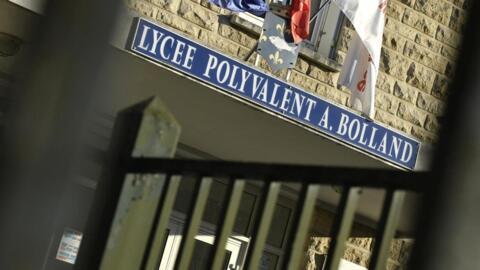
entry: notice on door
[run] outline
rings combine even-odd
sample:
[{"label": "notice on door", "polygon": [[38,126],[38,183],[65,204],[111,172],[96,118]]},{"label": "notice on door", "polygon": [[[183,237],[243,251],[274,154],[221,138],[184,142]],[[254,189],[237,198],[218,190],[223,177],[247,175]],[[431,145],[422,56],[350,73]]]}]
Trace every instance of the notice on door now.
[{"label": "notice on door", "polygon": [[62,236],[58,250],[56,255],[56,259],[62,261],[67,262],[65,263],[75,264],[76,259],[82,238],[82,233],[66,227]]}]

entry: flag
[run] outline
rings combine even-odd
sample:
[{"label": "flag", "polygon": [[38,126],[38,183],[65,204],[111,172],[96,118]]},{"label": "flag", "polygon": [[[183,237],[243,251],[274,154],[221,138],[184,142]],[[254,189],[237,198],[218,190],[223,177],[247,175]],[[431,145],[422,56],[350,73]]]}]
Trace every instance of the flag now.
[{"label": "flag", "polygon": [[255,15],[262,15],[268,10],[268,6],[264,0],[209,0],[210,2],[211,3],[223,8],[236,12],[249,12]]},{"label": "flag", "polygon": [[373,118],[375,110],[374,111],[375,91],[375,84],[378,70],[375,67],[369,52],[367,50],[358,34],[355,33],[355,35],[351,43],[337,83],[344,86],[351,90],[350,105],[356,110],[361,111],[369,117]]},{"label": "flag", "polygon": [[291,28],[291,32],[295,43],[299,43],[303,40],[309,38],[309,33],[310,25],[309,27],[310,19],[310,0],[293,0],[291,7],[290,13],[291,19],[290,24]]},{"label": "flag", "polygon": [[299,46],[293,42],[292,34],[288,30],[288,20],[269,11],[265,16],[262,33],[258,41],[257,53],[263,57],[271,68],[274,73],[282,69],[293,68],[297,60],[299,50]]},{"label": "flag", "polygon": [[351,93],[350,103],[353,108],[361,111],[372,119],[374,117],[375,87],[379,67],[385,18],[385,14],[388,0],[332,0],[351,22],[355,29],[356,33],[351,43],[341,72],[339,77],[338,84],[343,85],[350,89]]}]

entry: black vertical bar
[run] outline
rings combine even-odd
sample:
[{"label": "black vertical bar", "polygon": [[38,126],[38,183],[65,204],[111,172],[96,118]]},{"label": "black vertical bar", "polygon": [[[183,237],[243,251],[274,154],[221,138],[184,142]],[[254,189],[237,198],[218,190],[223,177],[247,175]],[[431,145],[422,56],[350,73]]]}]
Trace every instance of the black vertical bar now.
[{"label": "black vertical bar", "polygon": [[[215,233],[214,245],[212,250],[216,251],[218,247],[218,239],[221,232],[224,226],[225,220],[224,218],[221,218],[226,216],[229,203],[233,191],[235,180],[235,178],[231,177],[229,177],[227,190],[222,201],[222,206],[220,212],[219,219],[220,219],[217,225]],[[215,252],[212,252],[208,259],[208,264],[206,265],[212,265],[215,256]]]},{"label": "black vertical bar", "polygon": [[257,269],[260,261],[265,243],[268,237],[268,229],[270,228],[272,219],[275,211],[276,202],[277,202],[279,193],[281,188],[281,184],[277,182],[269,182],[262,191],[262,210],[257,213],[258,217],[252,236],[252,240],[250,244],[245,263],[246,269]]},{"label": "black vertical bar", "polygon": [[388,189],[385,197],[378,228],[376,234],[374,247],[370,261],[370,269],[375,270],[381,270],[385,269],[389,254],[391,241],[395,235],[396,230],[401,213],[405,192],[392,189]]},{"label": "black vertical bar", "polygon": [[196,198],[198,197],[201,183],[202,177],[198,175],[194,175],[195,179],[189,181],[194,181],[194,187],[193,192],[191,197],[191,201],[189,205],[188,210],[186,213],[186,218],[183,230],[182,231],[182,238],[178,253],[175,264],[176,265],[179,259],[179,255],[182,254],[183,246],[184,248],[185,236],[186,234],[191,222],[191,217],[192,217],[195,206]]},{"label": "black vertical bar", "polygon": [[369,268],[374,269],[376,268],[377,264],[378,257],[380,252],[380,243],[382,242],[385,229],[386,227],[390,206],[392,204],[394,191],[395,190],[389,189],[386,192],[385,198],[383,203],[382,210],[380,218],[376,232],[374,247],[370,258]]},{"label": "black vertical bar", "polygon": [[287,268],[289,261],[290,256],[292,253],[293,246],[296,235],[295,232],[297,230],[302,212],[303,207],[304,208],[306,196],[308,188],[308,184],[304,183],[302,183],[301,191],[300,191],[296,205],[295,211],[293,217],[293,221],[290,229],[289,236],[286,243],[285,254],[281,269],[287,269]]},{"label": "black vertical bar", "polygon": [[315,184],[308,184],[306,193],[303,199],[303,205],[296,230],[291,249],[288,255],[288,264],[285,269],[293,270],[298,269],[304,256],[305,252],[305,243],[310,231],[311,221],[313,214],[315,210],[317,198],[320,190],[320,186]]},{"label": "black vertical bar", "polygon": [[331,241],[331,242],[328,249],[327,256],[327,260],[326,264],[324,268],[325,269],[329,270],[332,264],[330,258],[332,254],[332,252],[335,248],[337,244],[336,240],[340,229],[340,226],[342,222],[343,214],[345,210],[346,205],[348,196],[350,189],[350,187],[343,186],[340,200],[336,215],[335,216],[330,235]]},{"label": "black vertical bar", "polygon": [[225,211],[224,218],[222,222],[222,226],[218,229],[215,237],[214,250],[211,261],[210,265],[212,270],[221,270],[222,264],[224,261],[226,251],[225,247],[232,232],[237,218],[237,214],[241,204],[241,200],[243,196],[246,183],[246,181],[242,179],[237,179],[232,182],[233,185],[231,195],[227,197],[228,201],[228,205]]},{"label": "black vertical bar", "polygon": [[268,180],[264,182],[263,183],[263,184],[260,195],[260,199],[258,202],[258,207],[255,214],[254,221],[254,225],[250,236],[251,238],[245,259],[245,265],[248,262],[252,254],[251,254],[253,249],[251,248],[254,246],[256,239],[257,234],[260,226],[261,218],[263,213],[262,209],[263,205],[265,205],[267,195],[271,182],[272,181]]},{"label": "black vertical bar", "polygon": [[349,235],[351,227],[353,223],[354,216],[360,192],[360,188],[356,187],[346,187],[344,186],[338,209],[333,226],[331,236],[331,244],[328,251],[326,267],[324,268],[327,270],[335,270],[344,252],[345,242]]},{"label": "black vertical bar", "polygon": [[195,237],[198,232],[198,229],[201,223],[204,211],[210,190],[212,182],[212,178],[206,177],[197,177],[193,199],[190,205],[185,226],[182,233],[182,238],[177,258],[175,264],[175,269],[187,269],[189,264],[192,252],[195,245]]}]

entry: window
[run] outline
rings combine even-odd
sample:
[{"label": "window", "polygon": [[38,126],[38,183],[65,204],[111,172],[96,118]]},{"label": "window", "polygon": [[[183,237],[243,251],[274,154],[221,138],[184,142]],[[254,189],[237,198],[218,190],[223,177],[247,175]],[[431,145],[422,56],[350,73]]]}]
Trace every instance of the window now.
[{"label": "window", "polygon": [[[258,199],[260,191],[260,186],[249,183],[243,193],[232,236],[228,239],[227,248],[228,257],[225,262],[226,269],[236,269],[229,266],[241,267],[244,260],[249,243],[249,238],[254,221],[254,217],[259,210]],[[283,259],[284,252],[286,241],[290,228],[295,204],[292,200],[281,195],[275,209],[273,219],[276,222],[269,232],[261,261],[261,270],[278,270]],[[194,261],[198,258],[196,269],[204,269],[201,266],[207,253],[211,252],[211,247],[214,241],[214,234],[220,217],[219,215],[225,192],[228,184],[222,179],[214,179],[207,203],[207,210],[204,214],[200,232],[196,238],[196,243],[194,249]],[[164,252],[162,256],[161,270],[168,270],[173,269],[179,246],[181,241],[183,228],[185,221],[185,214],[191,201],[193,189],[193,182],[188,181],[188,176],[183,176],[187,181],[183,181],[179,188],[178,195],[174,207],[174,212],[171,217],[167,233],[167,240],[164,247]]]},{"label": "window", "polygon": [[[310,25],[310,38],[302,43],[304,47],[316,53],[314,55],[320,55],[329,59],[333,59],[335,51],[334,49],[337,42],[341,26],[344,20],[344,17],[341,11],[332,2],[325,3],[330,0],[311,0],[311,17],[312,21]],[[234,16],[241,20],[233,19],[232,23],[251,30],[252,26],[260,30],[263,25],[263,18],[249,13],[239,13]],[[274,3],[284,3],[289,0],[279,0]],[[320,7],[326,3],[318,15],[316,15]],[[243,24],[242,21],[246,21],[247,25]]]},{"label": "window", "polygon": [[[249,243],[249,239],[255,222],[255,216],[260,209],[259,198],[261,191],[261,184],[254,181],[248,183],[243,193],[232,235],[228,240],[227,247],[227,254],[225,262],[225,269],[238,269],[232,267],[242,267],[244,262]],[[260,270],[279,270],[283,259],[286,245],[286,240],[291,232],[291,225],[295,207],[296,193],[283,188],[274,211],[275,226],[270,227],[260,264]],[[173,268],[181,239],[182,230],[185,222],[185,214],[191,201],[194,185],[189,176],[184,175],[183,181],[180,185],[176,201],[173,208],[174,212],[170,219],[164,251],[162,255],[161,270],[168,270]],[[194,258],[205,258],[214,242],[214,233],[220,218],[219,214],[222,206],[228,182],[224,179],[214,178],[207,202],[207,210],[203,216],[200,232],[197,236],[194,251]],[[181,144],[176,153],[176,158],[191,158],[196,159],[213,158],[207,154]],[[200,266],[194,269],[201,269],[205,260],[199,259],[195,264]]]},{"label": "window", "polygon": [[[304,43],[309,48],[318,52],[322,55],[329,58],[333,58],[333,48],[335,47],[343,17],[342,13],[332,2],[326,4],[326,5],[310,24],[310,39]],[[319,9],[327,0],[311,0],[311,17],[315,16]]]}]

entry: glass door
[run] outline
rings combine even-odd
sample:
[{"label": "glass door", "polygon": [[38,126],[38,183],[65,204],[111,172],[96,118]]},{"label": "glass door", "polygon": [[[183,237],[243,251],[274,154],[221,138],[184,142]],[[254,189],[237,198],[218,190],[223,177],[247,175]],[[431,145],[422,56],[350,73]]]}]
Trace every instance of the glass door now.
[{"label": "glass door", "polygon": [[[159,270],[173,270],[180,246],[185,220],[179,213],[172,215],[169,223],[167,233],[168,234]],[[214,241],[214,232],[209,224],[202,224],[199,233],[195,238],[195,245],[189,270],[209,270],[208,259],[214,251],[213,247]],[[240,269],[246,246],[245,242],[230,237],[227,242],[225,260],[223,269],[227,270]]]}]

